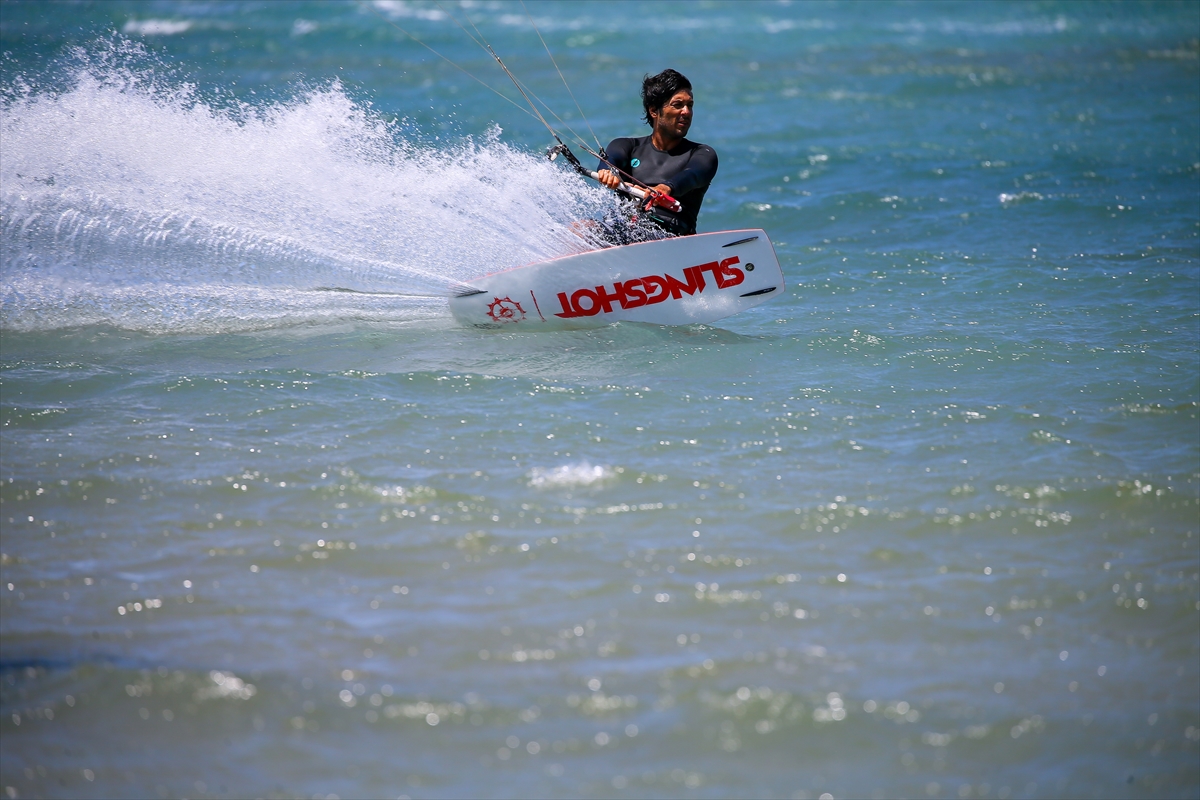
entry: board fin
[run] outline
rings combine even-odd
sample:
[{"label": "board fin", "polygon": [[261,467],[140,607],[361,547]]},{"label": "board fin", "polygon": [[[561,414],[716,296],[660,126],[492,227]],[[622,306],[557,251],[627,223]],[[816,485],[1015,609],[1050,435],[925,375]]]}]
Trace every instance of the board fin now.
[{"label": "board fin", "polygon": [[460,285],[453,290],[453,296],[459,298],[463,298],[486,293],[486,290],[480,289],[466,285]]},{"label": "board fin", "polygon": [[766,288],[750,292],[740,295],[740,297],[750,297],[762,295],[770,293],[776,290],[777,287],[769,287]]},{"label": "board fin", "polygon": [[746,243],[759,239],[760,238],[756,235],[729,243],[721,246],[724,248]]}]

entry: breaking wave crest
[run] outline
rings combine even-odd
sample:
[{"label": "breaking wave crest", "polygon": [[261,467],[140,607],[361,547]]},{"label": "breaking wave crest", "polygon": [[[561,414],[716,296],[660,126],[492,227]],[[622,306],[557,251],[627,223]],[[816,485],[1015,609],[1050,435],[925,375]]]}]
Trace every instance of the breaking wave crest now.
[{"label": "breaking wave crest", "polygon": [[0,326],[8,330],[42,330],[97,323],[150,332],[225,331],[340,318],[426,318],[457,283],[480,274],[596,247],[574,231],[571,221],[606,213],[613,197],[568,175],[539,156],[503,144],[499,128],[440,147],[414,143],[401,121],[389,120],[351,97],[338,82],[305,91],[293,100],[259,105],[206,102],[189,83],[165,84],[151,68],[129,66],[147,57],[139,47],[119,40],[102,53],[76,52],[65,89],[39,89],[25,76],[16,76],[0,98],[0,245]]},{"label": "breaking wave crest", "polygon": [[583,487],[607,481],[615,475],[615,471],[610,467],[599,465],[594,466],[587,462],[563,465],[552,468],[535,467],[529,474],[529,485],[536,488],[568,488]]}]

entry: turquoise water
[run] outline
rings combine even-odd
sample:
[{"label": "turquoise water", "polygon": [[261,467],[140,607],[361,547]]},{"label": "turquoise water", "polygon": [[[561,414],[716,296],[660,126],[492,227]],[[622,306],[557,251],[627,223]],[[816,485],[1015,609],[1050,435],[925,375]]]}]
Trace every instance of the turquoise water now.
[{"label": "turquoise water", "polygon": [[402,27],[510,97],[505,76],[454,22],[477,26],[521,79],[588,141],[592,139],[519,3],[5,3],[0,6],[0,338],[0,784],[8,797],[822,797],[1195,797],[1200,791],[1200,12],[1198,4],[530,3],[528,8],[600,140],[640,133],[639,78],[672,65],[696,84],[695,139],[714,145],[722,163],[699,220],[701,231],[762,226],[772,237],[789,285],[785,296],[712,326],[676,329],[637,325],[548,333],[462,329],[443,299],[452,282],[579,248],[570,223],[611,209],[613,199],[541,157],[552,140],[539,123],[404,35]]}]

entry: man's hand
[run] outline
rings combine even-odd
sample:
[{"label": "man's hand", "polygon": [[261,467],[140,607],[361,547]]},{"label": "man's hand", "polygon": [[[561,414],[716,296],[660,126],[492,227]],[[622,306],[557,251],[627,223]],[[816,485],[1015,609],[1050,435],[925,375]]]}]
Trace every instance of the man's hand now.
[{"label": "man's hand", "polygon": [[[600,170],[597,174],[599,183],[611,189],[618,189],[622,182],[618,175],[609,170]],[[658,194],[670,196],[672,190],[671,187],[665,184],[659,184],[647,188],[647,191]]]},{"label": "man's hand", "polygon": [[655,186],[647,188],[643,203],[643,209],[648,211],[653,207],[658,206],[666,209],[672,212],[678,213],[682,210],[681,205],[678,201],[670,195],[671,187],[664,184],[660,184]]},{"label": "man's hand", "polygon": [[600,170],[598,173],[598,179],[601,184],[611,189],[617,189],[621,183],[621,181],[619,177],[611,171],[607,170]]}]

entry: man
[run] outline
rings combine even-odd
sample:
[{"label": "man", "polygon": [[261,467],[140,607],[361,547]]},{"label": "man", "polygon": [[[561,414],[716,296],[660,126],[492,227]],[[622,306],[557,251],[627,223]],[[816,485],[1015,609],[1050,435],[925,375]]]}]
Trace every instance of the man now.
[{"label": "man", "polygon": [[[696,220],[705,194],[718,168],[717,153],[707,145],[690,141],[686,137],[693,118],[693,87],[686,77],[671,68],[656,75],[644,77],[642,95],[645,119],[652,129],[651,135],[638,138],[616,138],[606,148],[609,164],[602,163],[598,169],[599,181],[613,190],[630,175],[657,193],[670,195],[680,202],[682,209],[678,214],[657,206],[645,212],[658,226],[675,235],[696,234]],[[610,164],[620,171],[616,173],[609,169]]]}]

